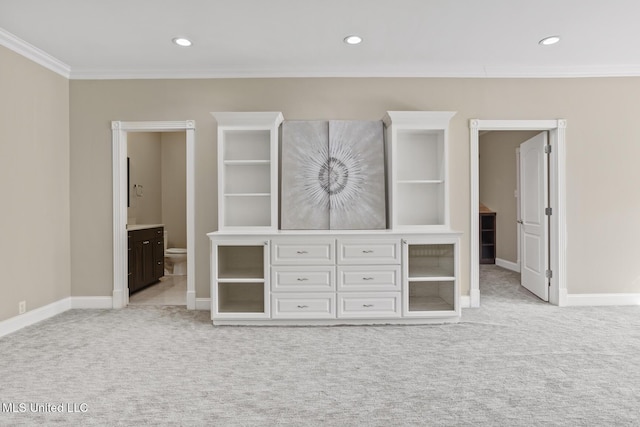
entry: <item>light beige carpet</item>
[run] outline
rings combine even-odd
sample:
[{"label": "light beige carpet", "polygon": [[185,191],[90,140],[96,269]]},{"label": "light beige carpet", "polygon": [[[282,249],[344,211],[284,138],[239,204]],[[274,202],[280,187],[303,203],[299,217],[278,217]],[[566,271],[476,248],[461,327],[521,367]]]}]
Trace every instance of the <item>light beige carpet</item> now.
[{"label": "light beige carpet", "polygon": [[[144,425],[225,426],[453,426],[599,426],[640,425],[640,307],[557,308],[541,302],[517,285],[517,275],[493,266],[482,266],[482,309],[465,309],[459,324],[420,326],[328,327],[212,327],[208,312],[192,312],[180,307],[135,306],[120,310],[73,310],[0,339],[0,426],[61,425],[140,426]],[[22,404],[86,404],[84,412],[6,412],[7,407]]]}]

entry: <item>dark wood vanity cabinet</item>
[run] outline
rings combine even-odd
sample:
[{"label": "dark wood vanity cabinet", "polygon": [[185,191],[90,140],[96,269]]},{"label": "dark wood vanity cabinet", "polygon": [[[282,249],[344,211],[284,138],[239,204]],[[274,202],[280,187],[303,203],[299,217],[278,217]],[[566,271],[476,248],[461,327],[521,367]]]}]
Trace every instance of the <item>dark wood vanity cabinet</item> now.
[{"label": "dark wood vanity cabinet", "polygon": [[164,274],[164,252],[163,227],[150,228],[128,231],[128,285],[130,294],[158,281]]}]

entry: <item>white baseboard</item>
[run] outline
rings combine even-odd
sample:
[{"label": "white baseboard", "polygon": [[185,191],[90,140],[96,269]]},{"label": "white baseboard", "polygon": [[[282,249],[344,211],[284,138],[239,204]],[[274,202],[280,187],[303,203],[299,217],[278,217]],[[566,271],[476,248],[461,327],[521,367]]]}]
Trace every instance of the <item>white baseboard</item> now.
[{"label": "white baseboard", "polygon": [[495,263],[497,266],[516,272],[520,273],[520,264],[505,260],[504,259],[496,258]]},{"label": "white baseboard", "polygon": [[0,337],[4,336],[17,331],[23,328],[34,324],[64,312],[70,309],[72,304],[71,298],[68,297],[41,307],[28,311],[24,313],[0,322]]},{"label": "white baseboard", "polygon": [[104,296],[106,297],[68,297],[39,308],[28,311],[25,313],[5,320],[0,322],[0,337],[4,336],[17,331],[23,328],[37,323],[64,312],[71,309],[113,309],[113,301],[112,297]]},{"label": "white baseboard", "polygon": [[613,294],[566,294],[566,306],[619,306],[640,305],[640,293],[617,293]]},{"label": "white baseboard", "polygon": [[108,296],[95,296],[93,297],[71,297],[71,308],[76,309],[113,309],[113,298]]},{"label": "white baseboard", "polygon": [[211,299],[209,298],[196,298],[195,301],[195,309],[197,310],[210,311],[211,307]]}]

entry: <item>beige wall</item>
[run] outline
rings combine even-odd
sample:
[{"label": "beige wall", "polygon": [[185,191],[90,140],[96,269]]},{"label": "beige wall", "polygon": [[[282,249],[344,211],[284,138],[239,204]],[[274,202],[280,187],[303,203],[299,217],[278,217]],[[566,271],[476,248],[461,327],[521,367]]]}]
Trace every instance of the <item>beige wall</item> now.
[{"label": "beige wall", "polygon": [[161,134],[162,192],[162,221],[168,234],[169,242],[169,247],[180,248],[187,248],[186,226],[186,132],[167,132]]},{"label": "beige wall", "polygon": [[568,292],[573,293],[595,293],[640,292],[640,246],[637,242],[640,235],[640,168],[636,167],[640,152],[640,129],[636,124],[640,111],[640,78],[528,79],[429,79],[410,78],[234,79],[70,81],[71,114],[72,278],[72,295],[112,295],[111,120],[196,120],[195,278],[197,298],[209,297],[209,248],[206,233],[215,230],[217,222],[216,135],[212,111],[282,111],[286,119],[379,119],[388,110],[449,110],[458,112],[451,122],[450,153],[451,225],[463,232],[461,289],[464,296],[469,292],[469,119],[567,119],[567,234]]},{"label": "beige wall", "polygon": [[0,45],[0,193],[2,197],[0,212],[0,266],[2,277],[0,281],[0,321],[18,315],[18,302],[26,301],[28,311],[70,296],[70,223],[69,162],[69,84],[66,79],[5,48]]},{"label": "beige wall", "polygon": [[536,131],[491,131],[480,136],[479,151],[479,201],[496,213],[496,257],[514,263],[518,262],[517,253],[517,200],[515,196],[517,185],[516,150],[521,143],[540,133]]},{"label": "beige wall", "polygon": [[127,152],[130,164],[130,180],[129,184],[130,198],[130,206],[128,210],[128,224],[162,224],[162,193],[161,152],[161,134],[150,132],[129,132],[127,139]]}]

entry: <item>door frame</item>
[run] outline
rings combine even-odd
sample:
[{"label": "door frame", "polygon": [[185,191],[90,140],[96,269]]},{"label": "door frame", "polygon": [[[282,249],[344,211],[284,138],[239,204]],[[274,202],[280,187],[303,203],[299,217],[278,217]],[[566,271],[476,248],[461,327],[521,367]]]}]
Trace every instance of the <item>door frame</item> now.
[{"label": "door frame", "polygon": [[192,310],[196,309],[195,280],[195,245],[195,166],[195,120],[185,121],[112,121],[111,126],[112,130],[113,228],[113,309],[126,307],[129,301],[128,282],[127,210],[127,132],[175,132],[186,131],[186,193],[187,247],[187,309]]},{"label": "door frame", "polygon": [[479,227],[478,223],[479,211],[479,135],[481,131],[524,131],[537,130],[549,132],[549,142],[551,149],[549,160],[549,195],[552,212],[549,225],[550,231],[550,268],[552,272],[549,291],[549,302],[554,305],[563,306],[567,305],[566,268],[566,143],[565,138],[567,122],[565,119],[537,120],[489,120],[471,119],[469,123],[470,131],[470,179],[471,183],[470,204],[470,307],[480,307],[479,272]]}]

